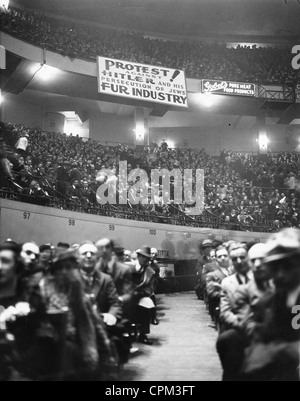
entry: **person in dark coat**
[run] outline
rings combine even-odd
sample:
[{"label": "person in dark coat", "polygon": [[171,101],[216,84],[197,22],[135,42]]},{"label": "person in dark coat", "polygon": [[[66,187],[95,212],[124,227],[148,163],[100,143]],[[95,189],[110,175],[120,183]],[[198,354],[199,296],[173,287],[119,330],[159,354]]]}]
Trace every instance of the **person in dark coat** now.
[{"label": "person in dark coat", "polygon": [[37,181],[33,180],[31,183],[29,188],[25,188],[22,192],[22,198],[24,202],[26,202],[34,204],[43,206],[47,206],[47,204],[49,204],[50,199],[48,193],[43,190]]},{"label": "person in dark coat", "polygon": [[[130,348],[131,345],[127,326],[123,318],[123,308],[115,285],[111,276],[103,272],[96,267],[98,256],[97,247],[91,243],[84,243],[78,250],[80,259],[81,275],[85,285],[85,289],[86,293],[98,310],[98,314],[103,317],[110,340],[114,345],[120,361],[122,363],[127,362]],[[126,337],[128,341],[123,340]]]},{"label": "person in dark coat", "polygon": [[139,342],[148,345],[153,345],[152,341],[148,338],[148,334],[150,334],[150,326],[151,318],[153,315],[153,310],[155,306],[151,298],[153,295],[153,284],[155,273],[149,266],[151,259],[151,248],[147,246],[143,246],[142,248],[136,251],[138,259],[137,260],[135,266],[132,267],[133,287],[134,287],[133,294],[136,304],[136,320],[140,328]]},{"label": "person in dark coat", "polygon": [[20,251],[19,245],[14,242],[10,240],[8,240],[0,244],[0,307],[7,309],[10,306],[14,306],[20,299],[18,292],[18,285],[17,264],[18,258]]},{"label": "person in dark coat", "polygon": [[70,173],[70,182],[79,181],[83,180],[82,179],[82,175],[79,170],[78,168],[78,164],[76,163],[75,163],[71,166],[73,167]]},{"label": "person in dark coat", "polygon": [[123,304],[130,299],[129,295],[132,294],[133,287],[131,270],[130,267],[118,261],[114,253],[115,247],[113,242],[109,239],[102,239],[97,242],[96,245],[100,259],[98,263],[96,268],[102,272],[106,274],[110,275],[114,283],[120,300]]},{"label": "person in dark coat", "polygon": [[81,201],[83,197],[82,189],[81,188],[78,180],[76,180],[72,182],[72,185],[68,185],[67,188],[66,195],[69,199],[78,204],[80,204]]},{"label": "person in dark coat", "polygon": [[151,248],[151,254],[152,258],[150,263],[150,267],[154,272],[155,274],[153,284],[153,289],[154,293],[152,297],[153,303],[154,301],[155,309],[153,310],[153,314],[151,322],[155,326],[159,324],[159,322],[157,316],[157,302],[155,294],[157,292],[160,280],[160,267],[156,259],[158,256],[158,250],[155,248]]},{"label": "person in dark coat", "polygon": [[9,307],[14,307],[21,299],[18,287],[18,283],[17,262],[20,251],[19,247],[15,242],[8,240],[0,244],[0,347],[1,351],[0,356],[0,380],[3,381],[10,379],[12,372],[11,365],[13,358],[13,353],[12,342],[9,340],[7,328],[6,324],[5,312]]},{"label": "person in dark coat", "polygon": [[69,170],[69,163],[67,162],[63,162],[62,165],[58,167],[57,174],[57,189],[58,195],[64,198],[66,195],[67,188],[70,183]]},{"label": "person in dark coat", "polygon": [[198,298],[202,300],[204,299],[204,291],[203,282],[202,278],[203,268],[206,264],[210,262],[209,256],[211,251],[213,248],[213,242],[209,239],[202,241],[200,245],[200,251],[201,255],[198,261],[195,273],[196,273],[195,287],[195,291]]},{"label": "person in dark coat", "polygon": [[80,267],[80,272],[85,284],[86,292],[90,297],[93,302],[98,308],[99,313],[101,313],[106,324],[111,327],[115,326],[122,317],[122,308],[119,301],[117,291],[113,281],[109,275],[99,271],[96,267],[98,251],[95,245],[91,243],[85,243],[80,246],[79,251]]},{"label": "person in dark coat", "polygon": [[[59,364],[61,371],[55,374],[60,374],[62,380],[84,380],[98,377],[99,357],[97,338],[99,341],[99,331],[97,336],[95,321],[93,318],[93,311],[89,300],[84,293],[84,287],[78,271],[78,262],[74,251],[70,250],[60,255],[54,262],[52,269],[52,275],[47,277],[40,283],[41,303],[41,309],[48,313],[65,314],[67,322],[62,342],[61,362]],[[48,356],[49,349],[46,348],[45,352],[48,358],[44,362],[42,356],[38,358],[38,362],[42,366],[41,362],[48,364],[52,357],[51,353],[59,351],[54,347],[50,347],[51,352]],[[106,342],[105,331],[103,328],[100,335],[104,336],[102,343]],[[38,343],[34,353],[38,355],[39,348]]]},{"label": "person in dark coat", "polygon": [[208,263],[203,266],[203,268],[200,280],[201,290],[204,296],[205,301],[207,297],[206,282],[207,275],[216,271],[219,267],[218,263],[216,259],[216,250],[212,249],[208,257]]}]

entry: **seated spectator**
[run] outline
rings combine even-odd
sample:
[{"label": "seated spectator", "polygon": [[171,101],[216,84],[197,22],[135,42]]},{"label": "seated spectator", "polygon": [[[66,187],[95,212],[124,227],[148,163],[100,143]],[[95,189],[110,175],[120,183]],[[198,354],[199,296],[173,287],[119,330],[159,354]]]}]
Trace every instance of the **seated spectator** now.
[{"label": "seated spectator", "polygon": [[98,308],[99,313],[103,315],[104,322],[110,327],[115,326],[122,317],[122,310],[114,283],[110,276],[98,270],[96,266],[97,262],[97,257],[98,251],[95,245],[91,243],[84,243],[78,249],[80,264],[80,271],[86,287],[86,292],[91,298],[91,299]]},{"label": "seated spectator", "polygon": [[55,249],[53,245],[51,244],[45,244],[40,247],[40,265],[43,270],[47,273],[50,269],[52,265],[54,257],[55,257]]},{"label": "seated spectator", "polygon": [[299,327],[293,327],[292,321],[294,316],[292,312],[293,308],[300,304],[300,278],[299,273],[300,251],[300,235],[299,230],[291,229],[286,229],[273,236],[268,243],[268,251],[265,261],[270,269],[275,286],[275,293],[262,299],[257,307],[257,312],[255,318],[256,325],[250,346],[246,352],[246,358],[244,368],[245,378],[249,380],[276,381],[299,381],[300,341],[300,336]]},{"label": "seated spectator", "polygon": [[106,239],[102,239],[97,242],[96,246],[98,251],[99,261],[96,268],[102,272],[111,276],[117,291],[120,301],[123,305],[130,300],[133,288],[131,271],[129,267],[117,260],[117,259],[113,254],[116,249],[112,240]]},{"label": "seated spectator", "polygon": [[96,374],[96,370],[99,365],[99,358],[96,332],[88,301],[85,297],[82,283],[77,272],[77,259],[73,251],[62,253],[53,265],[53,276],[45,278],[41,284],[41,290],[42,300],[48,313],[67,313],[67,323],[66,335],[63,358],[61,365],[61,374],[63,380],[83,380]]},{"label": "seated spectator", "polygon": [[79,181],[78,180],[74,180],[76,181],[73,181],[72,185],[68,186],[66,193],[66,196],[76,204],[80,205],[83,195],[80,185]]},{"label": "seated spectator", "polygon": [[227,250],[225,246],[220,246],[216,251],[216,255],[218,267],[214,272],[207,274],[206,279],[206,288],[209,304],[209,311],[211,316],[214,323],[218,323],[217,322],[219,318],[216,314],[216,309],[220,307],[221,293],[221,288],[222,283],[225,278],[230,276],[234,273],[234,269]]},{"label": "seated spectator", "polygon": [[236,273],[222,281],[221,305],[220,310],[220,334],[217,343],[217,348],[224,371],[223,378],[224,381],[238,381],[244,357],[245,341],[245,336],[239,332],[240,324],[237,312],[237,296],[239,288],[253,279],[253,275],[250,269],[248,253],[243,244],[232,244],[229,249],[229,254],[232,262],[235,269]]},{"label": "seated spectator", "polygon": [[124,255],[124,263],[126,264],[130,264],[132,263],[131,254],[132,254],[130,250],[125,250]]},{"label": "seated spectator", "polygon": [[57,245],[56,250],[56,256],[58,256],[63,253],[67,251],[70,247],[71,246],[67,243],[63,242],[59,242]]},{"label": "seated spectator", "polygon": [[206,285],[207,279],[207,275],[216,271],[219,267],[216,256],[216,250],[214,249],[212,249],[208,258],[208,263],[203,266],[203,269],[201,279],[201,284],[203,289],[204,295],[204,299],[207,303],[207,290]]},{"label": "seated spectator", "polygon": [[19,302],[23,301],[22,294],[19,287],[19,275],[17,263],[20,250],[20,248],[14,241],[8,240],[0,244],[0,338],[1,344],[0,367],[0,380],[5,381],[10,379],[12,375],[12,367],[14,359],[14,355],[13,342],[12,342],[7,329],[6,321],[9,320],[9,310],[15,307]]},{"label": "seated spectator", "polygon": [[[202,79],[206,77],[212,79],[265,84],[281,84],[296,79],[296,73],[290,63],[290,48],[258,47],[244,47],[228,48],[223,44],[215,43],[213,47],[209,44],[205,44],[199,41],[176,41],[149,39],[138,33],[128,32],[91,26],[83,23],[67,21],[34,12],[11,8],[7,12],[0,14],[1,29],[7,33],[46,49],[74,58],[79,58],[95,62],[98,55],[112,58],[154,65],[167,65],[172,68],[185,70],[188,78]],[[230,166],[236,163],[235,155],[229,154],[224,155],[224,160]],[[172,151],[164,141],[162,147],[164,155]],[[140,164],[140,158],[135,154],[133,159],[135,163]],[[155,145],[150,148],[156,150]]]},{"label": "seated spectator", "polygon": [[[222,152],[220,159],[207,155],[204,150],[176,149],[171,150],[160,147],[155,149],[156,161],[148,161],[149,148],[140,149],[135,155],[133,151],[122,145],[114,147],[105,147],[93,141],[84,142],[79,138],[62,134],[48,133],[18,125],[2,125],[0,136],[0,166],[3,174],[0,174],[0,185],[4,192],[1,196],[15,199],[58,208],[121,218],[198,227],[209,227],[218,229],[264,232],[275,232],[284,227],[300,228],[300,215],[298,211],[300,203],[298,185],[300,173],[299,164],[299,155],[291,153],[269,154],[265,162],[256,155],[241,154],[231,151]],[[167,205],[162,200],[162,193],[157,196],[158,205],[133,205],[129,202],[125,205],[98,205],[96,197],[98,187],[96,170],[109,168],[108,175],[112,180],[113,187],[117,181],[117,165],[121,155],[123,159],[130,161],[128,170],[136,166],[142,167],[149,173],[152,168],[162,168],[173,169],[177,162],[180,168],[205,168],[205,211],[194,218],[189,217],[189,208],[188,204],[176,205],[172,199]],[[27,150],[28,155],[24,158],[14,154],[13,148],[8,145],[10,138],[25,131],[29,133],[30,145]],[[180,252],[189,247],[185,239],[181,240],[177,255],[171,231],[161,245],[162,250],[168,250],[171,260],[186,254],[185,259],[191,258],[192,253]],[[20,197],[19,192],[23,188],[27,192],[32,180],[38,182],[39,186],[47,195],[43,197]],[[71,185],[68,166],[74,165],[75,175],[82,178],[75,186]],[[218,194],[215,188],[223,186],[225,182],[228,186],[226,193]],[[284,188],[291,177],[295,182],[295,189]],[[171,188],[170,198],[174,198],[174,189]],[[225,162],[228,156],[232,160],[229,164]],[[134,161],[137,155],[138,162]],[[128,190],[128,187],[119,189]]]},{"label": "seated spectator", "polygon": [[49,197],[48,193],[43,190],[37,181],[33,180],[30,184],[30,186],[28,189],[24,189],[22,192],[23,198],[25,202],[27,201],[38,205],[45,206],[49,203]]},{"label": "seated spectator", "polygon": [[[78,249],[80,261],[81,275],[84,281],[87,294],[93,303],[97,308],[99,317],[101,315],[107,328],[108,334],[117,351],[120,363],[126,363],[131,345],[130,330],[130,323],[128,320],[130,309],[130,302],[131,276],[128,267],[117,262],[112,257],[113,250],[111,241],[104,240],[97,243],[102,258],[97,266],[98,256],[98,250],[96,246],[91,243],[84,243]],[[115,286],[112,276],[117,281]],[[100,270],[105,268],[106,273]],[[120,293],[118,296],[117,288]],[[108,271],[111,266],[112,270]],[[124,281],[120,276],[121,273]]]},{"label": "seated spectator", "polygon": [[198,297],[198,298],[203,300],[204,296],[204,288],[205,290],[204,284],[202,279],[203,269],[204,265],[205,265],[210,262],[209,256],[213,248],[213,243],[212,241],[208,239],[201,242],[200,247],[200,253],[201,255],[198,261],[198,263],[196,269],[196,277],[195,290]]},{"label": "seated spectator", "polygon": [[10,240],[8,240],[0,244],[0,305],[6,309],[10,306],[15,306],[20,300],[20,294],[18,294],[18,282],[17,263],[20,252],[20,248],[18,244]]},{"label": "seated spectator", "polygon": [[252,336],[255,326],[254,317],[257,306],[262,298],[266,297],[269,294],[273,294],[274,290],[269,269],[268,268],[265,263],[265,258],[267,254],[267,245],[259,243],[250,248],[248,255],[251,269],[254,275],[254,279],[249,281],[249,283],[239,288],[237,292],[237,298],[236,305],[238,318],[240,326],[249,340]]}]

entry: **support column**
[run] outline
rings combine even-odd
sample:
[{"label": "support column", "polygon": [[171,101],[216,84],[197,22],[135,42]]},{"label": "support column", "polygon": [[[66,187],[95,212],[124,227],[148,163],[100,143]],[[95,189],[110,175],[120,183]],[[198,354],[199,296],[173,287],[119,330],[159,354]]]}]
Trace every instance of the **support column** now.
[{"label": "support column", "polygon": [[146,110],[143,108],[136,108],[135,111],[135,125],[134,123],[135,130],[135,134],[134,145],[137,146],[148,146],[150,138],[149,137],[149,122],[145,112]]}]

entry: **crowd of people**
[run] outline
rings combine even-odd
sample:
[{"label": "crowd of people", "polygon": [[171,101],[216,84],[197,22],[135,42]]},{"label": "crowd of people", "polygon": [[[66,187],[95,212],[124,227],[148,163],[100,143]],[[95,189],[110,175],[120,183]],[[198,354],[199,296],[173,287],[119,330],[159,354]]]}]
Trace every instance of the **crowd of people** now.
[{"label": "crowd of people", "polygon": [[[30,129],[21,125],[1,124],[0,145],[1,175],[0,180],[1,196],[23,201],[83,212],[122,218],[173,224],[258,232],[275,231],[285,227],[299,227],[300,222],[299,209],[299,154],[295,153],[269,154],[264,160],[253,154],[240,154],[230,151],[223,151],[219,157],[213,157],[207,154],[204,149],[170,149],[166,142],[139,149],[133,149],[126,145],[112,147],[104,146],[92,140],[84,141],[79,137],[56,133],[45,132],[40,129]],[[205,169],[205,205],[203,213],[198,216],[189,216],[190,207],[187,203],[175,204],[174,189],[175,181],[171,182],[170,189],[166,189],[161,185],[159,198],[147,205],[134,205],[128,200],[128,205],[100,205],[97,192],[103,177],[101,171],[106,171],[104,179],[118,185],[119,161],[127,161],[128,173],[134,169],[144,169],[150,178],[152,169],[167,170],[179,169],[183,173],[184,169]],[[128,191],[136,182],[128,182]],[[195,186],[195,175],[191,184]],[[166,202],[167,194],[170,200]]]},{"label": "crowd of people", "polygon": [[[135,148],[122,144],[112,147],[71,135],[49,132],[16,124],[0,124],[0,197],[45,206],[106,216],[178,225],[259,232],[274,232],[266,244],[217,241],[213,235],[200,244],[201,257],[198,262],[195,288],[198,298],[205,301],[211,320],[210,326],[218,330],[217,350],[222,364],[224,381],[257,380],[284,381],[299,381],[299,319],[295,318],[300,302],[300,157],[298,153],[267,154],[263,156],[225,150],[217,157],[209,155],[204,149],[170,149],[166,142]],[[158,250],[145,246],[132,252],[104,237],[95,242],[46,244],[40,246],[33,242],[18,244],[9,238],[0,245],[0,381],[24,379],[32,380],[113,381],[119,379],[121,369],[140,346],[151,346],[151,325],[158,325],[156,292],[160,278]],[[141,34],[92,27],[82,23],[67,21],[33,12],[12,8],[0,15],[1,30],[38,46],[69,57],[94,61],[101,56],[185,70],[188,78],[207,78],[266,84],[283,84],[296,78],[296,72],[292,70],[290,49],[247,47],[228,48],[223,44],[210,45],[199,42],[183,42],[148,39]],[[189,212],[194,205],[176,203],[176,182],[173,176],[170,188],[165,188],[162,179],[158,196],[147,204],[134,204],[128,196],[127,204],[102,205],[98,189],[104,182],[116,188],[116,200],[120,197],[121,189],[128,191],[138,182],[128,182],[126,188],[120,188],[119,163],[127,161],[128,174],[134,169],[144,170],[151,177],[151,171],[194,170],[189,187],[196,189],[195,172],[201,168],[205,174],[203,214],[195,216]],[[146,188],[151,189],[151,182],[146,182]]]},{"label": "crowd of people", "polygon": [[[18,244],[9,239],[0,244],[0,381],[26,380],[111,381],[118,380],[124,366],[140,346],[147,347],[152,345],[150,334],[151,326],[159,324],[156,313],[156,291],[160,278],[160,265],[157,260],[158,250],[145,246],[133,252],[126,250],[106,237],[94,243],[88,242],[72,245],[65,243],[37,245],[33,242]],[[299,329],[300,279],[300,230],[290,228],[271,235],[266,244],[256,243],[220,242],[212,234],[200,244],[201,257],[198,261],[196,291],[199,298],[205,301],[212,320],[210,326],[219,331],[216,347],[222,364],[224,381],[299,381],[300,345]]]},{"label": "crowd of people", "polygon": [[95,243],[87,242],[76,244],[58,243],[56,247],[51,244],[38,245],[33,242],[18,244],[9,239],[0,244],[0,381],[23,380],[75,380],[113,381],[119,379],[123,367],[128,361],[131,355],[139,351],[135,342],[149,347],[153,344],[149,336],[151,324],[159,325],[156,315],[156,291],[160,268],[156,259],[158,250],[145,246],[133,252],[126,250],[109,239],[104,238]]},{"label": "crowd of people", "polygon": [[239,46],[235,48],[227,48],[225,44],[205,44],[200,42],[184,41],[169,41],[147,38],[140,33],[126,32],[99,28],[78,22],[71,22],[51,17],[35,12],[11,8],[8,12],[0,14],[0,25],[2,30],[23,40],[57,53],[74,58],[78,58],[93,61],[99,56],[107,57],[152,65],[161,65],[167,67],[185,70],[188,78],[203,79],[217,79],[264,84],[282,84],[296,80],[296,71],[292,69],[290,49],[250,47]]},{"label": "crowd of people", "polygon": [[300,329],[299,320],[300,288],[300,230],[289,228],[272,235],[266,244],[258,243],[238,243],[231,241],[224,243],[211,239],[204,240],[201,244],[202,255],[198,262],[197,271],[196,292],[199,298],[205,301],[212,320],[210,326],[218,329],[217,349],[223,369],[223,381],[299,381],[300,351]]}]

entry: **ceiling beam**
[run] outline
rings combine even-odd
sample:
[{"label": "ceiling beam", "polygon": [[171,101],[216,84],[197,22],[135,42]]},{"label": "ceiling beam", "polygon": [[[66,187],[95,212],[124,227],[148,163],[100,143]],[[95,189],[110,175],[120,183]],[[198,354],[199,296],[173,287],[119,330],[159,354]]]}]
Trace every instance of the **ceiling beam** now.
[{"label": "ceiling beam", "polygon": [[4,85],[3,91],[7,93],[18,94],[25,90],[35,76],[39,69],[43,67],[38,64],[28,60],[22,60],[11,75],[8,78]]}]

